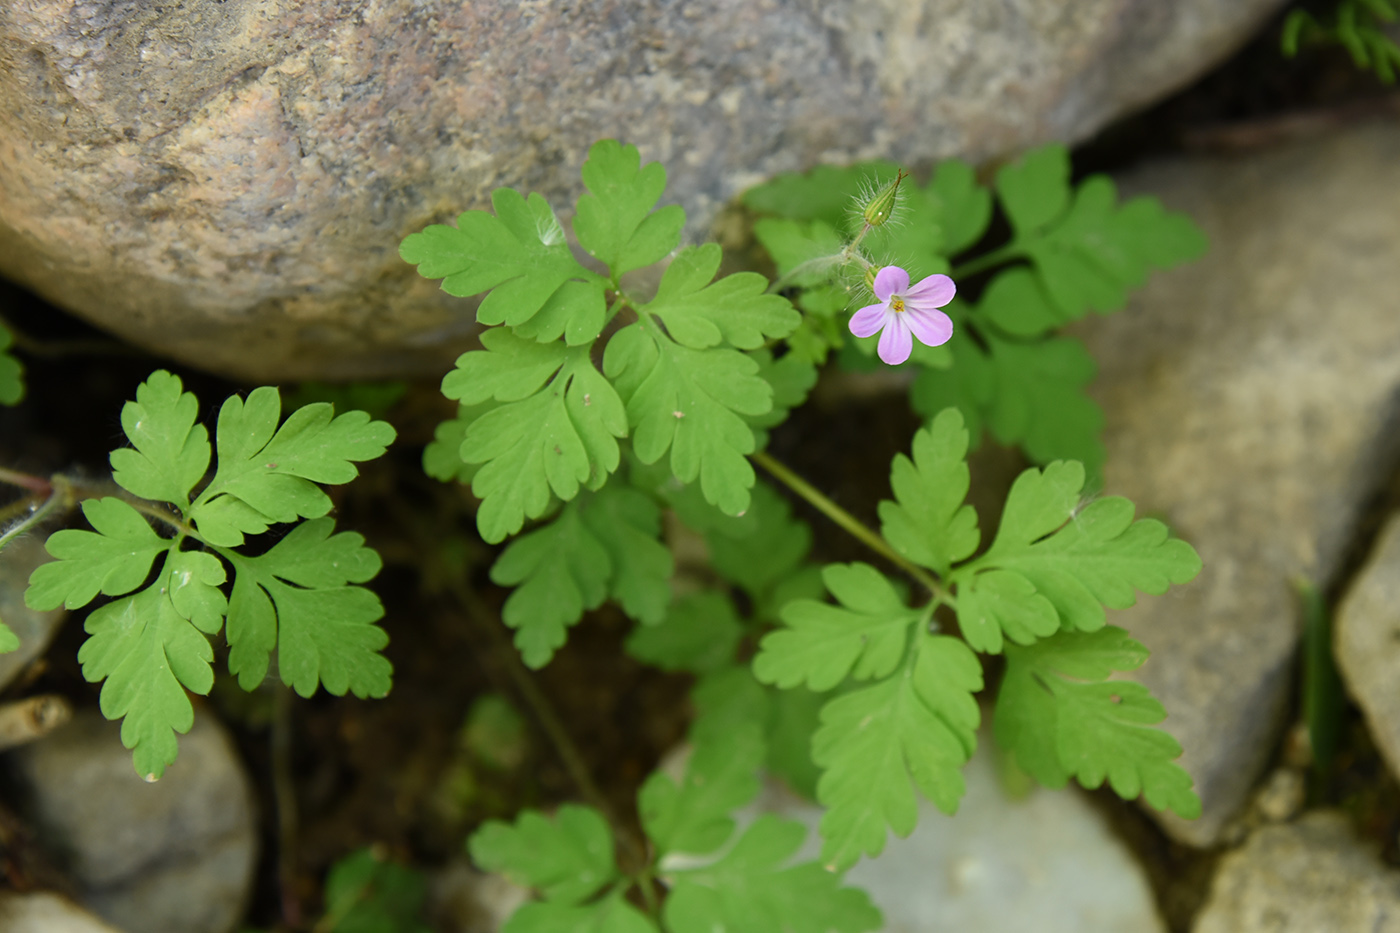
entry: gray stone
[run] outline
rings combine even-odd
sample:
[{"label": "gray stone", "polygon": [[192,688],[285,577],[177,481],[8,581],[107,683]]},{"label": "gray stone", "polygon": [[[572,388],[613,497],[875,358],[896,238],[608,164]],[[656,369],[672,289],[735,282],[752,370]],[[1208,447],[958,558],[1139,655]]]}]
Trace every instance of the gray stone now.
[{"label": "gray stone", "polygon": [[1127,189],[1157,193],[1170,207],[1190,213],[1211,237],[1211,252],[1194,264],[1152,278],[1126,311],[1081,328],[1102,370],[1092,391],[1107,410],[1105,491],[1130,497],[1146,512],[1160,515],[1200,552],[1205,568],[1193,583],[1114,615],[1153,651],[1140,675],[1169,711],[1166,726],[1186,748],[1181,762],[1195,777],[1205,812],[1194,824],[1164,816],[1165,829],[1181,841],[1208,846],[1245,802],[1282,725],[1301,625],[1291,582],[1301,576],[1326,586],[1335,575],[1362,506],[1395,464],[1397,390],[1400,386],[1400,316],[1394,312],[1400,282],[1400,126],[1379,124],[1334,131],[1328,136],[1233,158],[1189,158],[1149,167],[1125,181]]},{"label": "gray stone", "polygon": [[[1141,867],[1098,812],[1076,788],[1054,791],[1037,788],[1022,800],[1007,799],[1000,786],[985,732],[978,752],[965,768],[967,791],[955,816],[948,817],[923,800],[918,825],[907,839],[890,838],[885,850],[874,859],[864,859],[846,873],[846,883],[866,890],[885,916],[885,933],[927,933],[931,931],[1035,931],[1039,933],[1154,933],[1165,930]],[[796,797],[777,784],[770,784],[759,807],[806,823],[810,830],[807,845],[799,857],[817,858],[820,847],[816,831],[823,809]]]},{"label": "gray stone", "polygon": [[1255,832],[1241,849],[1222,858],[1207,902],[1193,928],[1194,933],[1389,933],[1400,933],[1400,874],[1384,865],[1354,837],[1343,815],[1330,812],[1313,812],[1293,824],[1267,827]]},{"label": "gray stone", "polygon": [[1392,773],[1400,776],[1400,516],[1395,516],[1384,528],[1366,565],[1352,582],[1336,613],[1334,635],[1336,661],[1348,691],[1363,711],[1371,732]]},{"label": "gray stone", "polygon": [[257,831],[250,786],[225,731],[207,714],[197,713],[194,728],[180,740],[179,757],[160,781],[149,785],[134,773],[129,752],[120,745],[119,724],[106,722],[94,711],[86,711],[44,740],[9,754],[8,763],[22,786],[42,839],[81,887],[81,901],[106,920],[135,933],[228,933],[242,917],[251,888],[257,848]]},{"label": "gray stone", "polygon": [[18,650],[0,655],[0,689],[4,689],[45,651],[68,613],[63,609],[41,612],[29,609],[24,603],[23,595],[31,573],[40,564],[49,560],[41,538],[30,535],[12,542],[0,552],[0,619],[14,631],[20,642]]},{"label": "gray stone", "polygon": [[7,933],[124,933],[103,922],[65,898],[51,892],[0,892],[0,929]]},{"label": "gray stone", "polygon": [[473,328],[469,305],[445,297],[396,257],[404,234],[487,203],[489,190],[503,184],[542,192],[563,212],[571,211],[585,149],[599,137],[621,137],[669,166],[672,197],[692,212],[692,235],[703,232],[717,207],[751,184],[781,171],[877,156],[919,163],[955,154],[979,162],[1049,140],[1076,141],[1189,81],[1246,39],[1283,0],[855,0],[529,3],[444,0],[186,0],[178,4],[143,4],[128,0],[10,0],[0,13],[0,272],[134,343],[209,369],[258,380],[441,373]]}]

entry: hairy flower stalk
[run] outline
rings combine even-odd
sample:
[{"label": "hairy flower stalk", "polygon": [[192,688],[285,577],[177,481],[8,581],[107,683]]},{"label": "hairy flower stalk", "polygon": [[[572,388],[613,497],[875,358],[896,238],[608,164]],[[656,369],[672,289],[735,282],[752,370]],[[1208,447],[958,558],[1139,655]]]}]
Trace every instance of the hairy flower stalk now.
[{"label": "hairy flower stalk", "polygon": [[899,365],[911,356],[913,338],[930,347],[940,346],[951,338],[954,324],[947,314],[939,310],[953,299],[956,289],[953,280],[946,275],[931,275],[912,285],[907,271],[897,266],[885,266],[875,275],[872,289],[880,303],[863,307],[852,315],[848,326],[855,336],[864,338],[881,333],[877,354],[886,364]]}]

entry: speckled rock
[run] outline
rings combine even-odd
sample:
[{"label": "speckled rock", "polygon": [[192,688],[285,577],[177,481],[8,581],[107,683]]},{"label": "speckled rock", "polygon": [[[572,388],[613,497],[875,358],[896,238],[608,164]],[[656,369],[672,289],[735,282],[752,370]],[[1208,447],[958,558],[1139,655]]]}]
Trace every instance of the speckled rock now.
[{"label": "speckled rock", "polygon": [[1334,619],[1334,640],[1336,661],[1348,691],[1363,711],[1371,732],[1393,775],[1400,775],[1400,516],[1395,516],[1383,529],[1365,566],[1351,583]]},{"label": "speckled rock", "polygon": [[223,728],[206,713],[198,713],[190,733],[180,739],[179,757],[157,784],[144,783],[133,770],[129,751],[120,745],[120,727],[89,709],[48,737],[4,757],[26,800],[25,810],[39,830],[41,841],[78,884],[81,903],[105,920],[133,933],[230,933],[242,917],[251,892],[257,847],[257,826],[250,783]]},{"label": "speckled rock", "polygon": [[1362,506],[1394,468],[1400,411],[1400,320],[1394,302],[1400,288],[1400,125],[1378,124],[1331,131],[1326,137],[1228,158],[1191,158],[1151,167],[1124,181],[1131,189],[1156,193],[1171,207],[1189,212],[1211,237],[1211,251],[1195,264],[1154,277],[1126,311],[1082,328],[1102,371],[1092,391],[1106,407],[1106,492],[1129,496],[1146,512],[1160,514],[1200,551],[1205,569],[1193,583],[1114,615],[1153,651],[1140,676],[1169,710],[1166,727],[1180,739],[1205,807],[1203,818],[1190,824],[1168,815],[1162,823],[1179,840],[1207,846],[1244,804],[1283,723],[1301,625],[1291,582],[1300,575],[1325,586],[1333,581]]},{"label": "speckled rock", "polygon": [[[918,826],[907,839],[889,838],[884,852],[872,859],[862,859],[844,875],[847,884],[866,890],[885,917],[884,933],[931,933],[945,931],[1035,931],[1039,933],[1162,933],[1165,929],[1142,868],[1105,820],[1076,787],[1055,791],[1035,788],[1021,801],[1007,798],[998,781],[989,734],[979,737],[979,750],[964,770],[967,790],[954,817],[921,800]],[[810,828],[807,842],[797,859],[819,858],[820,844],[817,828],[824,809],[795,796],[775,782],[770,783],[755,808],[802,821]]]},{"label": "speckled rock", "polygon": [[124,933],[98,919],[63,897],[50,892],[31,892],[27,893],[3,892],[0,896],[0,929],[8,933]]},{"label": "speckled rock", "polygon": [[1254,833],[1241,849],[1226,856],[1218,868],[1210,897],[1193,927],[1195,933],[1400,933],[1400,873],[1387,867],[1355,837],[1342,814],[1328,812],[1315,812],[1290,825],[1265,827]]},{"label": "speckled rock", "polygon": [[669,165],[672,197],[692,211],[692,235],[701,231],[717,206],[763,176],[814,164],[883,155],[917,163],[952,155],[983,161],[1049,139],[1073,141],[1184,84],[1246,39],[1282,0],[821,0],[702,0],[671,4],[594,0],[568,4],[431,0],[190,0],[171,5],[119,0],[12,0],[0,5],[0,272],[131,341],[217,371],[266,380],[441,373],[472,329],[470,308],[416,279],[395,253],[398,241],[416,228],[486,204],[489,190],[502,184],[541,191],[562,210],[571,209],[586,148],[599,137],[619,136]]}]

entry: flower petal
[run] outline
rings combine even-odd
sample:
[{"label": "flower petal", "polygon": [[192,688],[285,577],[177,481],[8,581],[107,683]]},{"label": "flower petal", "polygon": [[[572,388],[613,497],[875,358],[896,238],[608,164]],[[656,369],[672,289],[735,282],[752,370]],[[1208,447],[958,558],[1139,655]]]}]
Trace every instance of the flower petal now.
[{"label": "flower petal", "polygon": [[862,338],[871,336],[881,330],[885,325],[888,317],[893,314],[884,303],[864,307],[853,314],[849,323],[849,328],[852,334]]},{"label": "flower petal", "polygon": [[897,365],[907,361],[912,351],[912,341],[910,332],[902,319],[908,315],[892,315],[887,327],[883,331],[877,349],[879,357],[888,365]]},{"label": "flower petal", "polygon": [[902,321],[920,342],[931,347],[939,346],[947,342],[953,334],[954,324],[950,317],[941,311],[920,309],[909,306],[901,317]]},{"label": "flower petal", "polygon": [[884,266],[877,274],[874,281],[873,288],[876,297],[882,302],[888,302],[892,295],[903,295],[909,287],[909,276],[906,270],[897,266]]},{"label": "flower petal", "polygon": [[903,295],[908,307],[924,310],[939,308],[949,303],[957,292],[954,281],[947,275],[937,274],[928,276],[905,291]]}]

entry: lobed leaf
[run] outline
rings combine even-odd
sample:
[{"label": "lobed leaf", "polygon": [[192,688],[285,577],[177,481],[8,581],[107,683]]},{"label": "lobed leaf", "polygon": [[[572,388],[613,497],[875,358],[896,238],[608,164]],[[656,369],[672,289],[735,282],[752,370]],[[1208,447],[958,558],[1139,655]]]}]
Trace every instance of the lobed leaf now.
[{"label": "lobed leaf", "polygon": [[609,139],[594,143],[582,170],[583,182],[590,192],[579,198],[573,225],[581,246],[611,268],[614,284],[627,272],[659,261],[677,247],[685,220],[684,209],[674,204],[651,212],[665,188],[666,173],[662,164],[654,162],[641,166],[638,149]]},{"label": "lobed leaf", "polygon": [[501,872],[516,881],[539,891],[546,900],[562,905],[576,905],[585,902],[618,878],[612,834],[604,817],[592,808],[565,803],[550,820],[535,810],[524,810],[512,824],[490,819],[469,838],[468,847],[472,858],[483,870]]},{"label": "lobed leaf", "polygon": [[921,616],[921,610],[908,608],[882,573],[865,563],[831,564],[822,570],[823,581],[841,605],[835,606],[813,600],[795,600],[782,610],[783,627],[763,637],[753,670],[759,681],[787,688],[803,683],[817,692],[832,688],[849,676],[861,680],[888,676],[904,658],[909,628]]},{"label": "lobed leaf", "polygon": [[759,376],[773,388],[772,407],[767,413],[745,418],[754,430],[756,449],[766,448],[769,439],[768,430],[786,422],[791,410],[803,404],[817,380],[817,370],[811,359],[797,353],[789,352],[776,361],[768,349],[750,351],[749,356],[759,364]]},{"label": "lobed leaf", "polygon": [[[495,216],[483,211],[469,211],[459,215],[456,226],[432,225],[405,238],[400,247],[401,258],[418,267],[419,274],[428,279],[442,279],[443,290],[460,298],[490,291],[477,310],[477,320],[484,325],[524,326],[553,300],[565,305],[560,328],[570,345],[590,344],[600,332],[605,317],[604,278],[579,264],[570,250],[555,214],[541,195],[532,193],[527,200],[511,188],[498,188],[491,195]],[[541,334],[537,335],[548,342],[558,337]]]},{"label": "lobed leaf", "polygon": [[659,624],[637,626],[626,640],[626,651],[635,658],[668,671],[685,671],[702,674],[731,664],[738,644],[743,634],[743,627],[730,601],[720,592],[707,591],[684,596],[676,601]]},{"label": "lobed leaf", "polygon": [[1006,672],[995,709],[995,737],[1021,768],[1047,786],[1060,787],[1072,776],[1092,790],[1107,780],[1116,793],[1128,800],[1143,795],[1151,806],[1191,819],[1200,815],[1201,804],[1191,787],[1191,778],[1175,761],[1182,748],[1169,734],[1151,727],[1165,718],[1165,710],[1139,683],[1106,680],[1112,672],[1136,669],[1146,659],[1146,650],[1119,628],[1109,626],[1090,633],[1063,632],[1027,648],[1008,647]]},{"label": "lobed leaf", "polygon": [[609,556],[612,568],[608,583],[608,592],[630,617],[646,625],[656,625],[666,617],[671,598],[670,578],[675,566],[670,551],[659,539],[661,532],[661,511],[650,499],[638,491],[611,483],[582,502],[582,518]]},{"label": "lobed leaf", "polygon": [[1058,461],[1041,470],[1027,469],[1013,484],[996,540],[986,554],[954,571],[950,580],[957,586],[957,608],[962,632],[974,649],[999,652],[1002,634],[1023,646],[1063,628],[1091,631],[1104,627],[1104,607],[1122,609],[1135,603],[1135,589],[1159,596],[1173,583],[1186,583],[1200,571],[1200,558],[1187,542],[1171,538],[1165,525],[1151,518],[1133,522],[1133,503],[1119,497],[1104,498],[1078,508],[1085,473],[1079,463]]},{"label": "lobed leaf", "polygon": [[1077,459],[1096,474],[1101,467],[1106,453],[1100,437],[1105,420],[1101,409],[1083,391],[1096,374],[1096,365],[1080,341],[1066,337],[1031,343],[1015,343],[987,336],[996,388],[985,415],[988,428],[1001,444],[1020,444],[1033,462],[1046,463],[1058,459]]},{"label": "lobed leaf", "polygon": [[395,430],[386,422],[372,420],[365,412],[351,411],[336,417],[331,404],[315,402],[294,412],[278,427],[282,406],[277,388],[261,386],[244,399],[232,395],[222,406],[216,431],[219,460],[215,476],[189,509],[189,517],[208,543],[224,546],[242,545],[245,535],[262,533],[273,523],[327,515],[333,503],[316,483],[344,484],[358,476],[354,462],[378,458],[395,438]]},{"label": "lobed leaf", "polygon": [[271,650],[277,648],[280,679],[306,698],[320,685],[334,695],[383,697],[390,689],[392,666],[380,653],[389,638],[375,623],[385,612],[373,591],[349,584],[368,582],[382,567],[377,553],[363,546],[364,538],[355,533],[332,534],[335,522],[327,517],[300,523],[265,554],[252,558],[220,547],[217,551],[235,567],[235,580],[229,601],[226,633],[230,646],[229,667],[245,690],[252,690],[266,678]]},{"label": "lobed leaf", "polygon": [[720,848],[733,834],[735,823],[730,814],[753,799],[759,792],[758,772],[765,755],[759,724],[750,722],[739,726],[721,741],[702,741],[695,746],[679,784],[661,771],[653,773],[638,792],[638,807],[643,827],[662,859],[673,854],[706,855]]},{"label": "lobed leaf", "polygon": [[824,840],[822,860],[838,871],[853,864],[863,853],[874,856],[883,849],[888,830],[907,837],[917,822],[918,805],[910,781],[943,812],[953,813],[965,789],[961,769],[974,751],[979,712],[972,695],[982,688],[981,667],[972,652],[957,638],[922,634],[899,674],[837,697],[822,707],[820,727],[813,738],[812,755],[823,772],[816,788],[819,801],[828,808],[819,826]]},{"label": "lobed leaf", "polygon": [[863,891],[841,887],[841,877],[812,862],[789,866],[806,833],[803,825],[767,813],[748,826],[733,847],[716,860],[704,866],[670,872],[672,888],[662,912],[671,933],[773,933],[861,933],[881,928],[882,917]]},{"label": "lobed leaf", "polygon": [[541,345],[520,338],[501,328],[482,334],[483,350],[464,353],[443,381],[443,394],[470,406],[493,400],[501,403],[474,420],[466,428],[459,450],[462,461],[481,465],[473,478],[472,491],[483,500],[476,521],[485,541],[496,543],[520,530],[526,518],[539,518],[550,508],[554,496],[567,501],[585,487],[598,490],[621,461],[616,438],[627,434],[627,420],[620,397],[592,364],[587,347],[570,348],[554,344]]},{"label": "lobed leaf", "polygon": [[209,464],[210,452],[207,431],[203,425],[197,424],[198,402],[194,394],[182,391],[181,379],[164,370],[157,370],[137,387],[136,400],[125,403],[120,417],[123,429],[135,449],[117,449],[110,454],[114,481],[137,497],[169,502],[183,509],[188,507],[190,490],[203,478]]},{"label": "lobed leaf", "polygon": [[371,848],[363,848],[336,862],[327,875],[324,891],[327,917],[339,918],[327,933],[429,933],[429,928],[419,921],[427,895],[427,880],[421,873],[402,865],[379,858]]},{"label": "lobed leaf", "polygon": [[913,441],[913,461],[901,453],[896,455],[891,470],[891,487],[896,501],[882,501],[879,506],[882,536],[903,556],[946,577],[951,564],[967,557],[975,551],[980,539],[975,508],[964,503],[971,478],[966,461],[968,437],[960,412],[951,408],[940,412],[928,427],[917,432]]},{"label": "lobed leaf", "polygon": [[187,733],[193,723],[193,708],[184,690],[206,695],[213,684],[213,651],[206,637],[175,609],[162,579],[136,594],[106,604],[89,614],[84,627],[89,636],[77,654],[86,680],[93,683],[105,679],[100,696],[101,713],[108,719],[122,719],[121,735],[124,746],[132,750],[135,771],[150,782],[159,779],[178,753],[175,733]]},{"label": "lobed leaf", "polygon": [[673,341],[685,347],[698,350],[716,346],[724,342],[741,349],[753,350],[763,346],[766,339],[780,339],[792,333],[802,318],[783,296],[767,293],[768,279],[756,273],[740,272],[712,282],[721,262],[721,247],[712,243],[682,250],[669,265],[652,300],[640,306],[638,311],[661,319]]},{"label": "lobed leaf", "polygon": [[46,550],[56,560],[39,565],[31,574],[25,596],[26,606],[46,612],[61,605],[69,609],[78,608],[92,601],[98,594],[116,596],[130,592],[144,583],[157,555],[171,548],[172,542],[157,535],[143,516],[120,498],[106,497],[82,501],[82,511],[96,532],[66,528],[51,534],[46,542]]},{"label": "lobed leaf", "polygon": [[660,933],[655,923],[627,901],[621,889],[583,907],[550,901],[527,903],[518,909],[501,929],[501,933]]},{"label": "lobed leaf", "polygon": [[669,450],[672,472],[685,484],[698,478],[705,498],[730,515],[746,510],[755,475],[745,456],[755,449],[754,435],[742,416],[762,415],[771,409],[772,389],[758,374],[758,363],[737,351],[719,347],[700,352],[677,344],[646,318],[619,331],[609,340],[604,357],[604,369],[626,401],[627,422],[633,427],[633,449],[644,464],[654,463]]}]

